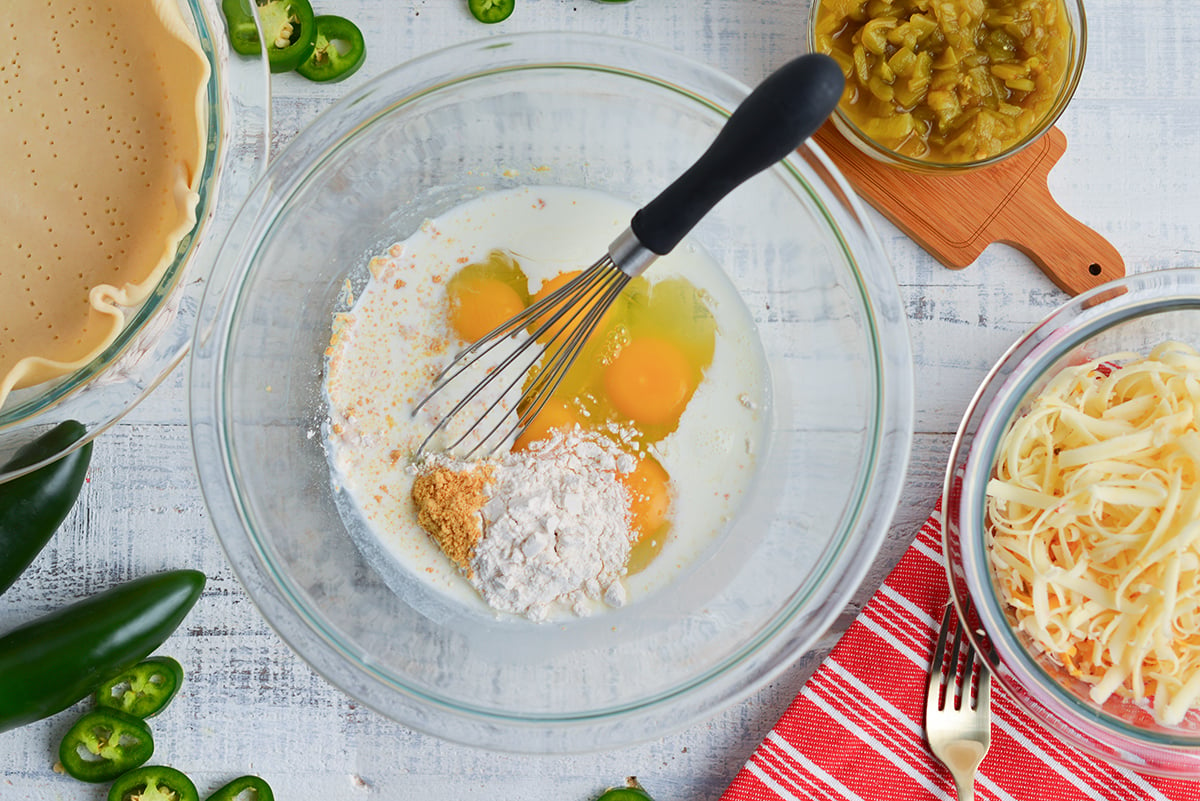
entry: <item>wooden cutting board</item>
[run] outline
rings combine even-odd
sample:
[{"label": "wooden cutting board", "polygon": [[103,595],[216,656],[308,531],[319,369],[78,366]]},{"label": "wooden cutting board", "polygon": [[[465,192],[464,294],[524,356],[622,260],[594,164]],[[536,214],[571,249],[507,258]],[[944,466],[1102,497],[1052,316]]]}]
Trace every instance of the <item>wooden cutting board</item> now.
[{"label": "wooden cutting board", "polygon": [[947,267],[958,270],[972,263],[992,241],[1011,245],[1027,255],[1063,290],[1073,295],[1125,275],[1124,261],[1116,249],[1103,237],[1065,212],[1054,200],[1047,185],[1049,171],[1066,150],[1066,136],[1056,127],[1027,148],[995,165],[952,175],[934,175],[901,170],[873,159],[852,146],[828,121],[813,137],[855,189],[857,193]]}]

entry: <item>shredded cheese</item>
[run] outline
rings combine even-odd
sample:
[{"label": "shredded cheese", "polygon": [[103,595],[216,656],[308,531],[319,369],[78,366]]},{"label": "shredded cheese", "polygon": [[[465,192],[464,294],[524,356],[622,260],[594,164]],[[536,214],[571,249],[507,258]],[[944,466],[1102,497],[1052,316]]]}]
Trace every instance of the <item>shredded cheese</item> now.
[{"label": "shredded cheese", "polygon": [[1147,357],[1124,352],[1066,369],[1056,375],[1005,435],[986,494],[991,568],[1018,629],[1074,676],[1090,685],[1091,700],[1103,705],[1113,694],[1150,708],[1159,724],[1175,725],[1200,701],[1200,351],[1174,341],[1158,345]]}]

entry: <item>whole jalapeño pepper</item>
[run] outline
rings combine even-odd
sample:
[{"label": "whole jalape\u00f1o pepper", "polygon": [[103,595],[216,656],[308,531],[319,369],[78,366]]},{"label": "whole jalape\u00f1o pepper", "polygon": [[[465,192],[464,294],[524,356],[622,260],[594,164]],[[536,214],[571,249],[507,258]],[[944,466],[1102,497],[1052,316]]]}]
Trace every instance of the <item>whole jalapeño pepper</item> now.
[{"label": "whole jalape\u00f1o pepper", "polygon": [[43,718],[63,710],[94,691],[102,681],[147,656],[175,630],[198,599],[206,581],[203,574],[193,570],[175,570],[136,579],[38,618],[0,637],[0,733]]},{"label": "whole jalape\u00f1o pepper", "polygon": [[[88,442],[56,460],[22,476],[0,484],[0,595],[9,588],[32,562],[71,511],[81,491],[91,458],[92,443]],[[18,450],[0,470],[13,471],[33,465],[62,452],[85,436],[86,428],[76,421],[65,421]]]},{"label": "whole jalape\u00f1o pepper", "polygon": [[97,709],[83,715],[67,732],[60,743],[59,760],[66,772],[71,776],[82,781],[97,783],[110,781],[145,763],[153,753],[154,745],[151,731],[143,719],[112,709]]}]

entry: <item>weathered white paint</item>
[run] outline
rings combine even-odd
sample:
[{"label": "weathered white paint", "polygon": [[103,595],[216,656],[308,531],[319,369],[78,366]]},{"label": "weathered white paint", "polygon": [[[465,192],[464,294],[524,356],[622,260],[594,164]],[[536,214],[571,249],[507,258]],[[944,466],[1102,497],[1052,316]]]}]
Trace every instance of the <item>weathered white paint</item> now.
[{"label": "weathered white paint", "polygon": [[[211,576],[204,600],[163,650],[176,655],[190,673],[181,696],[154,724],[159,760],[190,772],[204,795],[232,776],[254,771],[268,778],[283,799],[419,798],[425,801],[477,799],[585,799],[635,773],[660,801],[715,800],[789,702],[823,654],[809,654],[779,680],[730,710],[658,742],[592,756],[541,758],[488,754],[420,735],[357,706],[300,662],[264,623],[232,575],[208,523],[192,468],[181,370],[98,444],[84,501],[27,574],[0,601],[0,631],[123,578],[186,564]],[[1124,255],[1129,271],[1200,264],[1200,74],[1193,68],[1200,49],[1200,27],[1184,24],[1194,6],[1189,0],[1143,0],[1137,3],[1096,2],[1088,7],[1089,57],[1076,97],[1059,123],[1070,143],[1050,182],[1061,205],[1109,238]],[[750,85],[805,47],[806,0],[640,0],[622,5],[580,0],[521,0],[512,19],[492,29],[473,22],[461,0],[314,0],[318,10],[355,18],[366,34],[370,57],[361,72],[345,83],[319,87],[290,74],[274,77],[274,146],[280,147],[337,96],[396,63],[441,46],[504,32],[547,30],[593,31],[645,39],[716,65]],[[1019,334],[1065,298],[1030,262],[1009,248],[995,245],[965,271],[948,271],[875,215],[909,312],[918,383],[915,454],[891,536],[858,600],[866,599],[900,555],[940,493],[942,466],[961,411],[990,364]],[[0,799],[7,801],[96,801],[104,791],[52,773],[58,739],[73,717],[67,713],[0,737]]]}]

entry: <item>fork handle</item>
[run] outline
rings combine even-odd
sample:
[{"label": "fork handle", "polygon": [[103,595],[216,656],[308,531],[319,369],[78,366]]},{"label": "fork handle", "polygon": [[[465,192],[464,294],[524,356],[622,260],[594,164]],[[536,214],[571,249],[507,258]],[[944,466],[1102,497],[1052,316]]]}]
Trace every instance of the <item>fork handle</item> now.
[{"label": "fork handle", "polygon": [[792,60],[768,76],[735,110],[704,154],[674,182],[635,214],[630,227],[642,244],[659,256],[669,253],[721,199],[747,179],[771,166],[799,147],[825,120],[837,105],[844,87],[843,73],[835,60],[822,54],[808,54]]},{"label": "fork handle", "polygon": [[[974,801],[974,787],[979,765],[987,752],[987,745],[972,739],[965,739],[958,742],[947,744],[937,755],[950,772],[957,791],[958,801]],[[953,693],[953,687],[949,687],[946,692]]]}]

